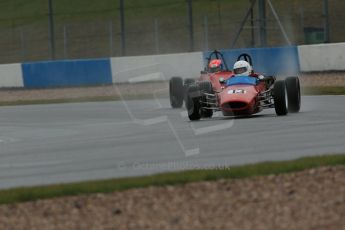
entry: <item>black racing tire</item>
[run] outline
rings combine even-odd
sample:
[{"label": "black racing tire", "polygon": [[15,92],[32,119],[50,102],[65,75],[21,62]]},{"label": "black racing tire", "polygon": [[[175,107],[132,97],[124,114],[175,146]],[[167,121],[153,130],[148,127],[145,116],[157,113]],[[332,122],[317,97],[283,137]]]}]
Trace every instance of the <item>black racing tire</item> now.
[{"label": "black racing tire", "polygon": [[286,104],[286,85],[284,80],[278,80],[280,81],[276,81],[274,85],[273,92],[274,103],[276,114],[279,116],[283,116],[287,114],[288,112],[288,110]]},{"label": "black racing tire", "polygon": [[184,86],[186,87],[195,83],[195,79],[190,78],[186,78],[184,81]]},{"label": "black racing tire", "polygon": [[181,108],[183,104],[184,90],[182,77],[172,77],[169,82],[169,89],[170,103],[173,109],[174,108]]},{"label": "black racing tire", "polygon": [[[207,81],[204,81],[199,83],[199,86],[201,93],[214,94],[214,93],[211,82]],[[201,109],[201,116],[205,118],[211,118],[213,115],[213,110],[211,109]],[[203,103],[202,107],[210,107],[209,105],[207,106],[207,99],[206,95],[202,95],[201,98],[201,103]]]},{"label": "black racing tire", "polygon": [[195,84],[195,79],[191,78],[188,78],[184,79],[183,85],[184,89],[183,96],[183,101],[184,99],[186,110],[187,108],[187,91],[188,87]]},{"label": "black racing tire", "polygon": [[200,102],[200,91],[198,86],[196,85],[192,85],[188,87],[186,94],[187,94],[186,99],[186,109],[187,107],[188,116],[191,121],[196,121],[201,119]]},{"label": "black racing tire", "polygon": [[187,90],[190,85],[194,85],[196,81],[195,80],[195,79],[190,78],[186,78],[184,81],[184,92],[183,99],[185,103],[185,107],[188,108],[186,107],[187,95]]},{"label": "black racing tire", "polygon": [[288,102],[288,111],[292,113],[296,113],[300,111],[301,103],[300,84],[298,77],[287,77],[285,81],[286,82],[286,86]]}]

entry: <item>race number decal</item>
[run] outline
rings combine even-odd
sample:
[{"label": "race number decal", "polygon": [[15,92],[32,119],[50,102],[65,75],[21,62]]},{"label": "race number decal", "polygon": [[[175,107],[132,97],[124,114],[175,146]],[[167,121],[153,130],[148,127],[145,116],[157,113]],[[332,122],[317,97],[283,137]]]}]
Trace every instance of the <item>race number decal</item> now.
[{"label": "race number decal", "polygon": [[234,90],[230,90],[229,89],[228,94],[244,94],[247,92],[245,90],[241,89],[238,89]]}]

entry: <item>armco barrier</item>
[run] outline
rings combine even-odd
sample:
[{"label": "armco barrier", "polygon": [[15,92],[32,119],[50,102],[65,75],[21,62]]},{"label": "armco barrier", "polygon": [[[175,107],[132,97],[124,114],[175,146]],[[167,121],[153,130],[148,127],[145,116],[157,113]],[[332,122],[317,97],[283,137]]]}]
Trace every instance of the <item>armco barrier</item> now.
[{"label": "armco barrier", "polygon": [[341,70],[345,70],[345,43],[335,43],[331,44],[308,45],[298,46],[299,59],[300,61],[301,71],[305,72],[316,71],[324,71]]},{"label": "armco barrier", "polygon": [[[252,58],[254,71],[269,75],[295,75],[299,72],[299,68],[298,53],[297,47],[292,46],[290,47],[264,48],[241,49],[227,50],[220,51],[223,53],[229,68],[232,69],[233,65],[236,61],[238,56],[243,53],[248,53]],[[209,52],[203,54],[205,61],[209,54]]]},{"label": "armco barrier", "polygon": [[0,88],[10,88],[14,87],[15,88],[24,86],[23,81],[22,75],[21,64],[3,64],[5,65],[0,65]]},{"label": "armco barrier", "polygon": [[42,88],[53,87],[76,86],[84,86],[106,84],[112,84],[110,61],[109,59],[97,59],[93,60],[79,60],[59,61],[55,61],[31,63],[22,64],[23,78],[25,88]]},{"label": "armco barrier", "polygon": [[[43,88],[52,87],[85,86],[93,85],[108,84],[122,82],[132,82],[145,81],[159,79],[168,79],[172,76],[180,76],[184,78],[191,77],[196,77],[203,68],[205,63],[205,59],[209,53],[194,52],[196,53],[190,53],[129,57],[123,57],[107,59],[80,60],[38,62],[33,63],[0,65],[0,88],[7,87]],[[325,44],[294,47],[263,48],[247,49],[223,50],[223,51],[230,69],[240,53],[249,53],[252,57],[255,71],[272,75],[280,74],[291,75],[297,74],[300,70],[305,72],[314,71],[345,70],[345,43],[337,43],[335,44]]]}]

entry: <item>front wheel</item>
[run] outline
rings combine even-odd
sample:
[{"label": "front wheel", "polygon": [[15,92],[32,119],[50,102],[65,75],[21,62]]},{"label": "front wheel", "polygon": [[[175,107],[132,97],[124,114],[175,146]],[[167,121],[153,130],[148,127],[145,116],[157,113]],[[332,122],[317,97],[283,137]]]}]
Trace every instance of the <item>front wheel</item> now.
[{"label": "front wheel", "polygon": [[288,110],[286,104],[286,85],[284,80],[280,80],[275,82],[273,90],[273,94],[275,110],[277,115],[280,116],[286,115],[288,112]]},{"label": "front wheel", "polygon": [[292,113],[296,113],[300,111],[301,102],[300,89],[300,83],[298,77],[289,77],[285,79],[286,85],[286,86],[288,102],[288,111]]},{"label": "front wheel", "polygon": [[190,78],[186,78],[184,81],[184,86],[186,87],[195,83],[195,79]]},{"label": "front wheel", "polygon": [[203,93],[210,94],[214,94],[214,93],[211,82],[207,81],[205,81],[199,83],[200,90],[202,94],[201,99],[202,107],[205,107],[201,109],[201,113],[202,117],[207,118],[211,118],[213,115],[213,110],[209,107],[211,107],[208,100],[208,96],[207,96]]},{"label": "front wheel", "polygon": [[184,80],[184,92],[183,99],[185,103],[185,107],[187,108],[187,91],[189,86],[194,85],[196,81],[194,80],[196,79],[188,78]]}]

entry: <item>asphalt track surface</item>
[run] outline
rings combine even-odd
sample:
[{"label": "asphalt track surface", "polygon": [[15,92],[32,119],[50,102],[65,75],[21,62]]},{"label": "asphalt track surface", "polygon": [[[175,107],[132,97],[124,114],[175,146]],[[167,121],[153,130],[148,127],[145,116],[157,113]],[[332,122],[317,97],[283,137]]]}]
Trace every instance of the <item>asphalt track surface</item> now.
[{"label": "asphalt track surface", "polygon": [[143,175],[161,172],[203,168],[218,168],[249,163],[290,159],[311,155],[339,153],[345,152],[345,96],[304,96],[302,100],[302,112],[278,118],[273,109],[263,111],[255,116],[244,118],[226,118],[217,113],[214,118],[190,123],[183,109],[170,109],[168,99],[85,103],[40,105],[0,107],[0,189],[5,188],[80,181]]}]

